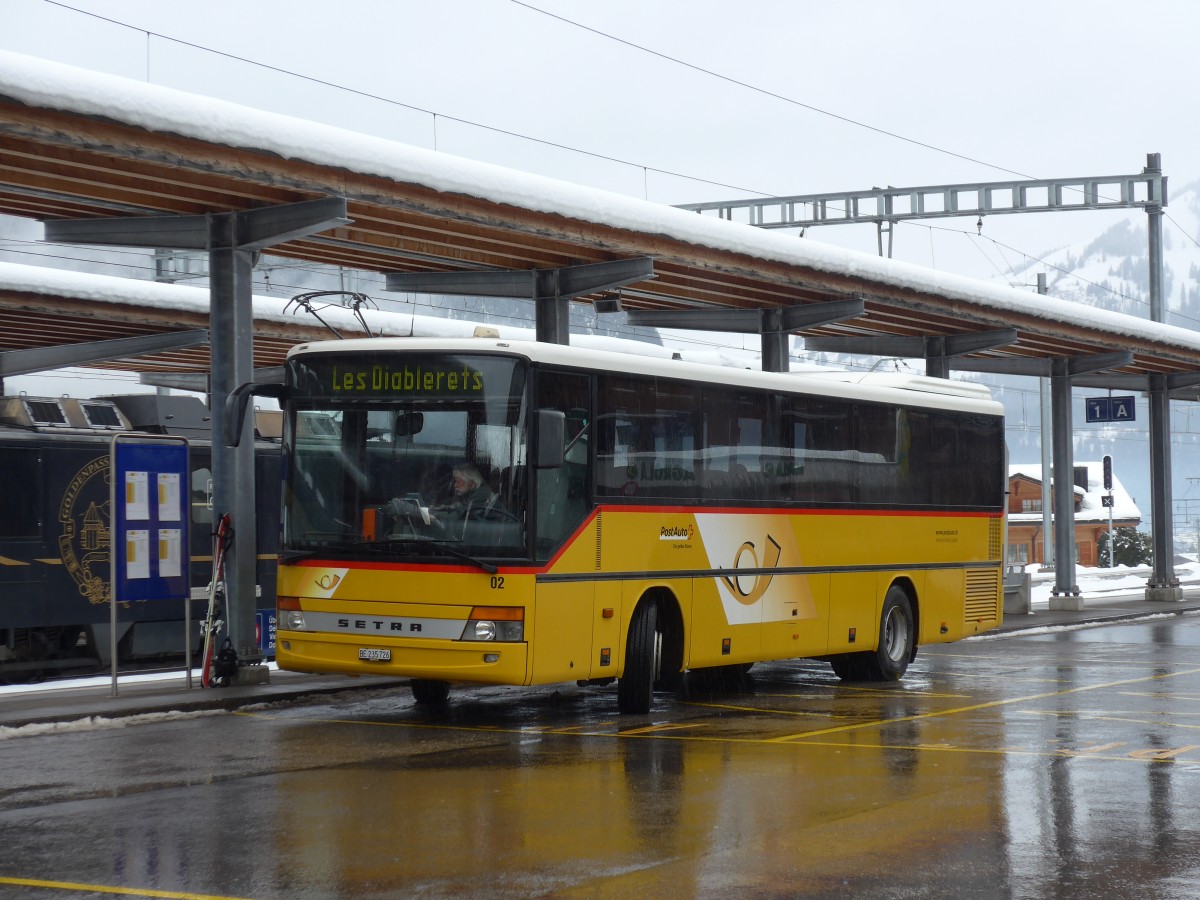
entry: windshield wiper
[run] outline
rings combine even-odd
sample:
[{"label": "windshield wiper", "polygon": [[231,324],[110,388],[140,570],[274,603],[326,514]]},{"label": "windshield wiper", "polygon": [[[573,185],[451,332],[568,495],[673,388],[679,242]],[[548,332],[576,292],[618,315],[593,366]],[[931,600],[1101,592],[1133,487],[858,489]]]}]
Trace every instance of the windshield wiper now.
[{"label": "windshield wiper", "polygon": [[337,540],[323,543],[319,545],[313,545],[303,549],[280,549],[277,554],[281,562],[289,562],[303,560],[329,552],[336,552],[350,549],[358,542],[350,540]]},{"label": "windshield wiper", "polygon": [[405,538],[390,538],[374,541],[363,541],[356,543],[355,548],[367,547],[385,548],[397,545],[414,544],[422,544],[436,547],[451,556],[466,561],[490,574],[495,574],[498,570],[497,566],[479,559],[456,548],[449,544],[443,539],[433,538],[407,537]]},{"label": "windshield wiper", "polygon": [[445,539],[414,536],[398,538],[394,537],[381,540],[362,540],[342,541],[302,550],[285,550],[277,553],[281,562],[292,562],[310,558],[324,553],[367,550],[377,552],[398,546],[416,544],[427,545],[438,548],[450,556],[466,561],[490,574],[495,574],[498,570],[496,566],[468,554],[448,544]]},{"label": "windshield wiper", "polygon": [[279,561],[283,563],[288,563],[307,559],[317,555],[325,548],[318,549],[296,550],[280,550],[277,554]]}]

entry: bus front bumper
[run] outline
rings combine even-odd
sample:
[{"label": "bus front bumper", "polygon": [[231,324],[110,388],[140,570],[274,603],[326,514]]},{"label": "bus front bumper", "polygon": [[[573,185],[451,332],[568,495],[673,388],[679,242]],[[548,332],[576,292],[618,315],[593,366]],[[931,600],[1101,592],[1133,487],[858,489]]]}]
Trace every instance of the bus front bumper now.
[{"label": "bus front bumper", "polygon": [[372,642],[359,636],[282,630],[277,635],[276,662],[280,669],[316,673],[336,673],[352,675],[376,675],[409,678],[519,685],[528,683],[528,644],[522,643],[433,640],[410,639],[402,641]]}]

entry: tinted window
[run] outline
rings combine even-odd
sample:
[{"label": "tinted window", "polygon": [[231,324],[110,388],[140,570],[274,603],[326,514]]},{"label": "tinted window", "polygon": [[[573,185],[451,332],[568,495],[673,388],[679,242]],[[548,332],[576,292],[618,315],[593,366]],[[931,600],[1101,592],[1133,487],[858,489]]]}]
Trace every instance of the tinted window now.
[{"label": "tinted window", "polygon": [[596,437],[598,441],[596,483],[598,496],[652,498],[697,499],[699,495],[700,439],[697,428],[700,396],[699,386],[681,384],[660,379],[605,375],[599,379]]},{"label": "tinted window", "polygon": [[773,478],[778,454],[774,439],[776,435],[769,425],[768,394],[739,392],[720,388],[706,388],[703,392],[703,409],[704,465],[701,475],[702,495],[706,500],[723,501],[781,500],[769,479]]}]

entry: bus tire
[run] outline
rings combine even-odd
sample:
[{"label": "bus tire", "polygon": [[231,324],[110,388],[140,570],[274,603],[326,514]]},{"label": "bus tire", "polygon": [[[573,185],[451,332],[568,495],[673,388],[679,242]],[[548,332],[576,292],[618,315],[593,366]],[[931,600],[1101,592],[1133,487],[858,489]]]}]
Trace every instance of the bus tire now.
[{"label": "bus tire", "polygon": [[886,594],[881,615],[877,650],[867,656],[869,678],[873,681],[897,681],[903,676],[914,654],[915,640],[915,619],[910,598],[903,588],[893,584]]},{"label": "bus tire", "polygon": [[441,680],[416,679],[411,682],[412,693],[416,704],[424,706],[434,706],[444,704],[449,698],[449,683]]},{"label": "bus tire", "polygon": [[624,673],[618,680],[618,711],[624,714],[644,714],[650,711],[656,674],[657,653],[660,646],[657,629],[657,607],[656,602],[645,600],[636,608],[631,621],[627,640]]},{"label": "bus tire", "polygon": [[848,653],[832,656],[828,660],[836,677],[840,680],[850,682],[867,681],[870,677],[868,662],[863,653]]}]

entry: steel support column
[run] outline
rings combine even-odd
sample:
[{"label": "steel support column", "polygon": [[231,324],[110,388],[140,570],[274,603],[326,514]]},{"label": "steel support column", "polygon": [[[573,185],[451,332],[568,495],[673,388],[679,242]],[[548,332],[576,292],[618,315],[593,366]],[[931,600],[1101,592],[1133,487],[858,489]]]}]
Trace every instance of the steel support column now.
[{"label": "steel support column", "polygon": [[784,328],[783,309],[762,309],[761,352],[761,367],[763,371],[769,372],[784,373],[789,371],[789,353],[790,335]]},{"label": "steel support column", "polygon": [[[209,217],[210,327],[213,360],[222,360],[222,365],[213,365],[211,402],[212,422],[223,423],[226,397],[237,386],[253,379],[253,317],[249,299],[252,295],[252,274],[255,252],[238,247],[236,214],[218,214]],[[261,657],[255,633],[256,544],[254,531],[255,515],[254,441],[246,440],[233,449],[215,439],[219,428],[214,423],[213,457],[213,493],[214,511],[228,512],[235,531],[225,566],[228,597],[226,615],[229,635],[241,661],[257,662]],[[253,411],[247,410],[248,421]]]},{"label": "steel support column", "polygon": [[[1055,559],[1054,546],[1051,487],[1050,474],[1052,470],[1051,445],[1053,433],[1049,381],[1044,377],[1039,377],[1039,408],[1040,424],[1039,445],[1042,477],[1040,494],[1042,503],[1043,547],[1041,567],[1044,572],[1052,567]],[[1048,289],[1046,273],[1037,273],[1037,291],[1039,295],[1047,295]]]},{"label": "steel support column", "polygon": [[[225,614],[229,635],[241,663],[261,662],[255,627],[256,597],[256,531],[253,441],[243,442],[239,448],[226,447],[222,430],[226,395],[241,383],[253,380],[253,322],[251,274],[257,250],[349,222],[345,198],[324,198],[279,206],[205,215],[56,220],[45,223],[45,239],[52,242],[208,250],[210,255],[210,334],[212,369],[212,459],[215,515],[230,514],[234,536],[226,565],[228,590]],[[239,670],[238,680],[264,680],[266,669],[257,665],[253,671]],[[248,408],[245,426],[253,414]]]},{"label": "steel support column", "polygon": [[570,300],[563,297],[551,297],[535,299],[535,333],[537,341],[565,345],[570,344],[569,335]]},{"label": "steel support column", "polygon": [[1071,379],[1068,359],[1053,359],[1051,363],[1051,391],[1053,427],[1053,470],[1054,536],[1056,552],[1055,571],[1055,582],[1050,600],[1051,610],[1079,610],[1084,608],[1075,573],[1074,495],[1072,438],[1073,432]]},{"label": "steel support column", "polygon": [[1152,375],[1149,380],[1149,436],[1152,518],[1153,572],[1146,588],[1146,600],[1163,601],[1177,601],[1182,599],[1182,589],[1174,570],[1173,516],[1171,506],[1171,469],[1169,389],[1166,376]]}]

